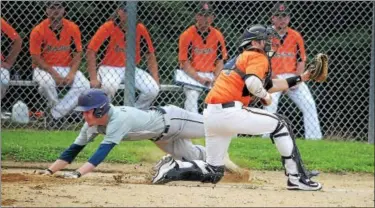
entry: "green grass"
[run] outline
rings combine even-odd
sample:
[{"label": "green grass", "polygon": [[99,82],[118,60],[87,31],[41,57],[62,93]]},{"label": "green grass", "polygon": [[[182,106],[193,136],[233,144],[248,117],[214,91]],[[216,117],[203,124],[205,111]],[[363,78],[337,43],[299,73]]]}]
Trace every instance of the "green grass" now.
[{"label": "green grass", "polygon": [[[374,145],[370,145],[366,143],[354,142],[328,141],[324,140],[320,141],[307,141],[298,139],[297,143],[303,158],[305,164],[310,169],[315,169],[327,172],[359,172],[374,173]],[[78,132],[68,131],[62,131],[50,132],[26,130],[7,130],[2,132],[2,160],[6,160],[36,162],[52,162],[72,143],[78,134]],[[253,138],[250,139],[242,138],[232,140],[229,152],[232,160],[242,167],[261,170],[283,170],[280,161],[280,157],[275,147],[269,139]],[[105,162],[127,163],[152,162],[156,162],[164,153],[157,148],[153,143],[148,141],[127,142],[123,142],[115,148],[106,158]],[[87,160],[95,151],[103,137],[98,137],[94,142],[89,144],[78,156],[77,160],[82,162]],[[195,143],[204,144],[204,139],[194,141]]]}]

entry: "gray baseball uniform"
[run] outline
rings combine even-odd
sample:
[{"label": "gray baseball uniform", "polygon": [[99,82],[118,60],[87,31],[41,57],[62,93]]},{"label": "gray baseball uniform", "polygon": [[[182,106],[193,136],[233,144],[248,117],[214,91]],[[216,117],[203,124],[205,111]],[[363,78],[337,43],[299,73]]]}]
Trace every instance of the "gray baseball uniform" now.
[{"label": "gray baseball uniform", "polygon": [[78,145],[85,145],[94,139],[98,134],[104,134],[103,144],[113,143],[118,144],[122,141],[147,140],[150,139],[163,145],[159,147],[170,154],[176,159],[197,160],[205,160],[205,150],[203,146],[191,144],[190,138],[200,138],[204,137],[203,115],[189,112],[181,108],[171,105],[168,106],[160,107],[145,111],[133,107],[123,106],[112,106],[108,113],[109,117],[109,123],[105,126],[94,126],[90,127],[85,123],[74,143]]}]

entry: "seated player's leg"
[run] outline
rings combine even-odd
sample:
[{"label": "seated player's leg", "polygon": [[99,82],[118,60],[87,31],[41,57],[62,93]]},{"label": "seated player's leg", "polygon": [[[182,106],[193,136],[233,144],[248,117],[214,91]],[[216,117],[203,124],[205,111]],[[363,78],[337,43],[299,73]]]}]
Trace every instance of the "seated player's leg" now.
[{"label": "seated player's leg", "polygon": [[100,66],[98,70],[98,77],[101,83],[101,87],[103,90],[108,96],[111,101],[114,97],[125,75],[125,67],[118,67],[104,66]]},{"label": "seated player's leg", "polygon": [[[64,97],[55,106],[51,111],[55,118],[58,118],[66,115],[76,106],[78,102],[78,98],[81,93],[90,88],[90,84],[89,82],[82,73],[81,71],[77,71],[71,87]],[[64,70],[66,75],[71,71],[70,67],[60,67],[59,66],[60,70]]]},{"label": "seated player's leg", "polygon": [[140,91],[139,97],[135,103],[135,107],[136,107],[140,109],[148,109],[151,105],[152,103],[158,95],[160,90],[158,85],[157,83],[150,74],[143,70],[138,68],[136,68],[135,75],[135,88]]},{"label": "seated player's leg", "polygon": [[184,91],[186,98],[185,102],[184,103],[184,108],[188,111],[195,113],[198,113],[198,102],[199,96],[201,92],[197,90],[184,87],[183,91]]},{"label": "seated player's leg", "polygon": [[48,103],[49,107],[53,107],[55,105],[59,102],[58,96],[56,88],[56,83],[55,81],[49,73],[45,71],[38,68],[35,68],[33,74],[33,81],[37,82],[39,86],[38,91],[41,95],[48,99]]}]

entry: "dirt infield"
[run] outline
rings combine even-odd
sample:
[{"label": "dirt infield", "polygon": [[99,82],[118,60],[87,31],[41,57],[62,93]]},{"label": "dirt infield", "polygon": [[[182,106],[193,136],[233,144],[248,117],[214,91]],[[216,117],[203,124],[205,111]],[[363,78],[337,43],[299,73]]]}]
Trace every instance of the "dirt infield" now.
[{"label": "dirt infield", "polygon": [[[125,165],[102,164],[97,171],[77,180],[35,175],[33,170],[47,167],[47,164],[3,162],[2,167],[2,206],[33,207],[59,206],[70,207],[82,206],[91,207],[140,206],[144,207],[167,206],[193,207],[212,206],[230,207],[269,206],[296,206],[300,207],[312,206],[339,207],[343,206],[374,207],[374,176],[370,174],[345,174],[339,175],[323,173],[316,179],[323,183],[323,190],[316,192],[286,191],[285,186],[285,178],[282,172],[256,171],[251,171],[251,175],[242,175],[226,174],[224,180],[217,185],[187,182],[173,182],[166,185],[153,185],[149,183],[151,176],[151,164]],[[77,168],[76,164],[70,168]]]}]

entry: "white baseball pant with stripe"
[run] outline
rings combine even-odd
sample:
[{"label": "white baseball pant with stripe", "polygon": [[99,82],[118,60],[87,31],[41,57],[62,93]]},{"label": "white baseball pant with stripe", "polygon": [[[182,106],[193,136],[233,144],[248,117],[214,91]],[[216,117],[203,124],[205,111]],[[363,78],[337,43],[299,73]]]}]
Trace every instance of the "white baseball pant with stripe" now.
[{"label": "white baseball pant with stripe", "polygon": [[[54,119],[58,119],[66,115],[73,110],[76,106],[78,102],[78,98],[81,93],[86,90],[90,88],[89,82],[81,72],[77,71],[73,82],[69,90],[65,96],[61,99],[59,99],[56,87],[56,82],[49,73],[45,71],[35,67],[33,75],[33,80],[39,84],[39,92],[48,99],[50,107],[52,105],[51,113]],[[54,66],[54,68],[58,74],[62,77],[66,77],[70,71],[71,67],[64,67]]]},{"label": "white baseball pant with stripe", "polygon": [[[278,131],[279,136],[275,136],[273,140],[281,156],[288,157],[292,154],[294,147],[293,141],[286,126],[282,126],[282,128],[276,130],[279,125],[280,120],[277,116],[262,109],[254,108],[244,107],[241,102],[235,101],[234,106],[225,108],[220,104],[208,104],[203,113],[206,142],[206,162],[211,165],[216,166],[220,166],[224,165],[224,157],[228,150],[232,138],[237,136],[237,134],[262,135],[263,134],[272,133]],[[298,174],[297,163],[292,159],[285,159],[285,169],[288,174]]]},{"label": "white baseball pant with stripe", "polygon": [[[149,108],[154,100],[157,96],[160,90],[158,85],[151,75],[143,70],[136,67],[135,76],[135,88],[140,91],[139,97],[135,103],[135,107],[141,109],[145,110]],[[122,67],[106,66],[104,65],[99,67],[98,74],[98,80],[100,80],[102,85],[102,89],[106,92],[111,99],[114,97],[121,83],[123,83],[125,77],[125,73],[126,67]]]},{"label": "white baseball pant with stripe", "polygon": [[[184,103],[184,108],[189,111],[191,112],[198,113],[198,101],[199,97],[203,90],[203,89],[189,85],[185,85],[183,89],[186,97],[186,99]],[[212,72],[197,72],[197,74],[201,77],[209,78],[212,82],[214,79],[214,73]],[[185,76],[185,80],[191,80],[192,78],[184,72],[180,74],[183,76]],[[184,78],[182,77],[179,79],[184,80]],[[187,83],[192,83],[189,81],[187,81]]]},{"label": "white baseball pant with stripe", "polygon": [[[308,87],[305,83],[302,83],[297,86],[293,88],[288,90],[286,93],[289,97],[297,106],[301,110],[303,114],[305,131],[305,139],[322,139],[322,135],[320,126],[316,107],[315,102],[310,91]],[[272,93],[272,102],[270,106],[265,106],[265,110],[272,113],[276,113],[277,111],[279,100],[282,92],[278,92],[276,93]],[[290,77],[295,76],[294,74],[287,73],[281,74],[276,76],[281,79],[285,79]]]}]

